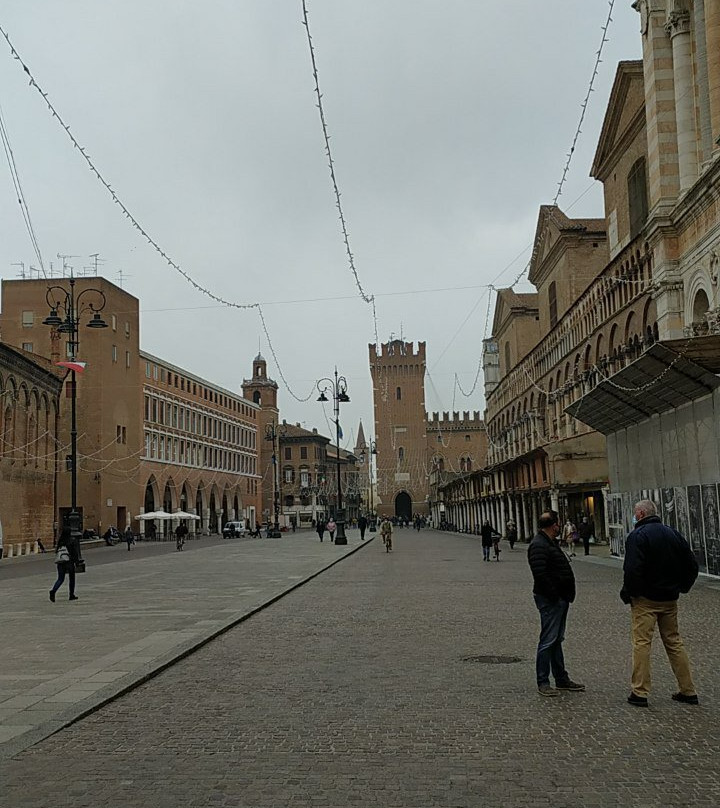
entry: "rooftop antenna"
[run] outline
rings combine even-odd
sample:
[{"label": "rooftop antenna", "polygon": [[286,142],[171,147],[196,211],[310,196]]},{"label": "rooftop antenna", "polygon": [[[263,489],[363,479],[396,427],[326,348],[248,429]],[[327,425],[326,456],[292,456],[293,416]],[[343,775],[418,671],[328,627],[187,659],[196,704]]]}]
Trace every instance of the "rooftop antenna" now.
[{"label": "rooftop antenna", "polygon": [[26,279],[26,275],[25,266],[24,262],[19,262],[11,264],[11,266],[16,267],[20,267],[20,271],[17,276],[23,279]]},{"label": "rooftop antenna", "polygon": [[98,272],[98,265],[104,262],[100,258],[100,253],[95,253],[88,256],[93,259],[94,269],[94,275],[97,276]]},{"label": "rooftop antenna", "polygon": [[123,281],[128,278],[133,276],[126,274],[121,268],[116,274],[120,288],[123,288]]},{"label": "rooftop antenna", "polygon": [[76,255],[64,255],[58,253],[56,257],[59,259],[62,259],[62,276],[66,278],[68,270],[69,270],[71,277],[72,275],[73,268],[67,264],[67,259],[81,257]]}]

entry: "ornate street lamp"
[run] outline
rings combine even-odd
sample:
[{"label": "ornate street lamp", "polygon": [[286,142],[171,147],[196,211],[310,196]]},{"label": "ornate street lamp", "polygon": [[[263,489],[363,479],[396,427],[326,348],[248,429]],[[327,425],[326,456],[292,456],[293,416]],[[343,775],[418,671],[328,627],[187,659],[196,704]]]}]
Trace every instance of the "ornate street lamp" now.
[{"label": "ornate street lamp", "polygon": [[331,392],[334,405],[334,420],[336,428],[336,456],[337,478],[337,504],[335,518],[337,529],[335,539],[335,545],[347,545],[347,538],[345,532],[345,521],[343,508],[341,478],[340,455],[340,437],[341,431],[339,418],[340,402],[345,403],[350,401],[347,391],[347,382],[344,376],[338,376],[337,367],[334,373],[334,380],[327,378],[320,379],[317,383],[317,388],[320,392],[318,402],[328,402],[326,392]]},{"label": "ornate street lamp", "polygon": [[82,370],[82,364],[78,364],[79,332],[80,319],[83,313],[92,311],[92,317],[86,326],[95,329],[103,329],[109,327],[99,314],[106,306],[106,297],[101,290],[88,287],[75,296],[75,279],[71,274],[69,280],[69,290],[62,286],[54,285],[47,289],[46,300],[51,312],[42,323],[70,336],[66,348],[66,361],[57,364],[71,369],[71,454],[69,460],[69,468],[71,472],[71,509],[66,521],[77,550],[77,556],[84,569],[80,547],[81,529],[81,520],[77,505],[77,455],[76,370]]}]

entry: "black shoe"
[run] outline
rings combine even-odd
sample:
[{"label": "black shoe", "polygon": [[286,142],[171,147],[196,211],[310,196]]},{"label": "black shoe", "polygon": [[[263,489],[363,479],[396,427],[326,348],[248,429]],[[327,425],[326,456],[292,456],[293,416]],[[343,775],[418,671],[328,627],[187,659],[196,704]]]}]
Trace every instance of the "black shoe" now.
[{"label": "black shoe", "polygon": [[50,592],[49,590],[49,597],[50,601],[54,603],[55,601],[55,592],[51,590]]},{"label": "black shoe", "polygon": [[584,684],[580,684],[568,679],[566,682],[556,683],[556,689],[563,691],[582,692],[586,689]]},{"label": "black shoe", "polygon": [[697,695],[688,695],[681,692],[676,693],[672,694],[671,699],[675,701],[691,705],[699,705],[699,700]]},{"label": "black shoe", "polygon": [[633,691],[627,698],[628,703],[634,706],[641,707],[648,707],[648,698],[636,695]]},{"label": "black shoe", "polygon": [[69,600],[78,600],[79,598],[75,595],[70,595]]}]

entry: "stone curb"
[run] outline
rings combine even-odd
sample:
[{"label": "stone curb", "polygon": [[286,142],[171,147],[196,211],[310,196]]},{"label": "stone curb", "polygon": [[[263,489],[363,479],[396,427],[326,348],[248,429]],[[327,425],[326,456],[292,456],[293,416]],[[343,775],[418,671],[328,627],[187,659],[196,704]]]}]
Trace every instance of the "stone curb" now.
[{"label": "stone curb", "polygon": [[66,728],[92,714],[107,704],[125,695],[156,676],[217,638],[312,580],[361,549],[371,544],[378,534],[367,537],[362,543],[348,549],[345,553],[330,563],[249,610],[232,616],[219,627],[213,629],[201,638],[181,643],[163,657],[157,659],[98,691],[54,718],[20,735],[0,744],[0,761],[8,760]]}]

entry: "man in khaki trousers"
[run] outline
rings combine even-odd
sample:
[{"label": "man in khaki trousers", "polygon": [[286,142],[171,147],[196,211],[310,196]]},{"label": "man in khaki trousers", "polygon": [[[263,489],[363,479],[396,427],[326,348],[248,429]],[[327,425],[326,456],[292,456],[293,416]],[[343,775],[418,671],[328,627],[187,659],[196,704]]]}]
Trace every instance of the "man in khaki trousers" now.
[{"label": "man in khaki trousers", "polygon": [[650,660],[653,635],[656,623],[679,689],[671,698],[675,701],[696,706],[699,702],[691,674],[689,661],[678,627],[678,594],[688,592],[698,576],[698,565],[689,545],[679,532],[661,522],[654,503],[649,500],[642,500],[634,505],[635,526],[627,538],[624,565],[624,581],[620,596],[623,602],[631,605],[631,624],[633,651],[632,690],[627,702],[635,706],[647,707],[651,684]]}]

